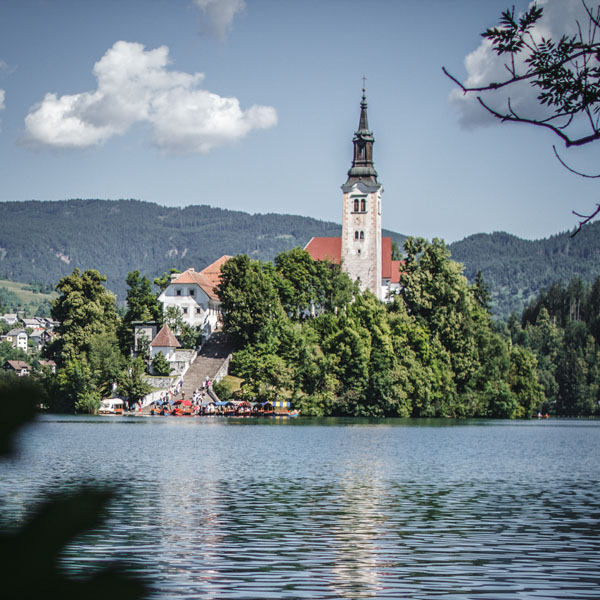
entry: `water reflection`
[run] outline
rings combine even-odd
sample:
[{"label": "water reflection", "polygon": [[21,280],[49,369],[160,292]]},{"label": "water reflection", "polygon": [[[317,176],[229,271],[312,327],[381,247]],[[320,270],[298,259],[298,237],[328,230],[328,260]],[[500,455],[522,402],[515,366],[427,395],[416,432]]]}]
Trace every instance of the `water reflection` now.
[{"label": "water reflection", "polygon": [[113,505],[106,526],[72,545],[63,562],[73,572],[83,572],[116,557],[128,559],[138,572],[150,577],[159,598],[485,598],[596,598],[600,577],[600,491],[598,486],[600,427],[598,423],[539,423],[405,424],[395,421],[344,424],[300,421],[298,425],[137,419],[48,419],[33,427],[24,438],[20,461],[0,466],[0,490],[6,513],[19,517],[47,486],[54,489],[84,477],[117,482],[123,493]]}]

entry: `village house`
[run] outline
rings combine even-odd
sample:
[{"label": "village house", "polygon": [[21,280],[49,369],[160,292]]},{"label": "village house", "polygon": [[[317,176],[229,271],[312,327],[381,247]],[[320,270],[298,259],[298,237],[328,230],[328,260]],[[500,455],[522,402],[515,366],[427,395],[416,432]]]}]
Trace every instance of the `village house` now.
[{"label": "village house", "polygon": [[171,330],[168,325],[164,325],[158,333],[150,343],[151,360],[159,353],[162,353],[168,362],[172,364],[172,363],[176,362],[176,350],[181,347],[181,345],[174,334]]},{"label": "village house", "polygon": [[30,373],[30,367],[26,362],[18,360],[6,360],[3,366],[3,369],[8,372],[12,372],[18,376],[28,376]]},{"label": "village house", "polygon": [[199,329],[203,335],[204,339],[208,339],[217,327],[222,305],[215,291],[220,281],[221,267],[231,257],[223,256],[198,273],[193,267],[179,274],[173,274],[170,282],[166,289],[159,295],[158,300],[162,303],[164,314],[171,307],[177,308],[186,324]]},{"label": "village house", "polygon": [[30,329],[34,332],[40,332],[44,330],[44,325],[39,319],[35,318],[23,318],[22,321],[23,325],[26,329]]},{"label": "village house", "polygon": [[28,348],[28,334],[24,329],[16,328],[11,330],[4,336],[1,337],[2,341],[6,341],[12,344],[13,348],[20,349],[27,352]]},{"label": "village house", "polygon": [[55,361],[51,360],[40,360],[39,363],[42,368],[47,367],[53,375],[56,373],[56,365]]},{"label": "village house", "polygon": [[16,313],[4,313],[0,318],[10,325],[14,325],[18,323],[18,317]]}]

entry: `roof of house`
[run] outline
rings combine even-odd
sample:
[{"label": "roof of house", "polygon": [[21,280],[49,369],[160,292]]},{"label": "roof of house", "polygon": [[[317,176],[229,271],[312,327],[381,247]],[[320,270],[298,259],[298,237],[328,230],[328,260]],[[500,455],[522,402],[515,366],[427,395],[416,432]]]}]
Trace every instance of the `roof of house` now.
[{"label": "roof of house", "polygon": [[[341,237],[313,237],[304,248],[306,249],[314,260],[327,260],[332,263],[339,264],[341,257]],[[400,283],[400,267],[403,261],[392,261],[392,239],[389,237],[382,237],[382,278],[389,279],[391,283]]]},{"label": "roof of house", "polygon": [[189,284],[196,284],[205,292],[210,299],[217,300],[216,287],[220,282],[221,272],[221,266],[232,257],[225,255],[215,261],[200,272],[196,272],[194,268],[190,268],[185,271],[173,279],[170,283],[174,285]]},{"label": "roof of house", "polygon": [[398,261],[392,260],[392,239],[389,237],[382,237],[382,278],[389,279],[391,283],[400,283],[400,267],[403,261]]},{"label": "roof of house", "polygon": [[12,329],[5,335],[14,336],[18,335],[22,333],[27,335],[27,332],[22,328],[16,328]]},{"label": "roof of house", "polygon": [[179,348],[181,345],[174,334],[168,326],[169,325],[164,325],[155,337],[150,344],[150,346],[155,347],[162,347]]},{"label": "roof of house", "polygon": [[15,360],[7,360],[5,364],[6,365],[7,364],[16,371],[21,371],[19,370],[25,369],[29,370],[29,366],[25,361]]},{"label": "roof of house", "polygon": [[233,257],[228,255],[224,255],[203,269],[199,272],[206,277],[212,284],[214,288],[220,283],[221,279],[221,266]]}]

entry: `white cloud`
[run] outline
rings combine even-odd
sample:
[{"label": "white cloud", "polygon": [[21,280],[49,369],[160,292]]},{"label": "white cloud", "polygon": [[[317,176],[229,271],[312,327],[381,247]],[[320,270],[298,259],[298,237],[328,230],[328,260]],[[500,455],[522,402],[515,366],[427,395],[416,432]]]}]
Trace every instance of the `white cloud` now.
[{"label": "white cloud", "polygon": [[5,90],[1,89],[0,90],[0,110],[6,109],[5,108]]},{"label": "white cloud", "polygon": [[201,10],[202,16],[202,28],[210,30],[221,40],[225,39],[226,35],[231,31],[234,17],[245,9],[245,0],[193,0],[193,4]]},{"label": "white cloud", "polygon": [[[538,0],[537,4],[544,9],[542,17],[533,30],[534,39],[538,41],[543,37],[557,39],[564,34],[573,35],[577,33],[576,22],[587,23],[587,15],[581,0]],[[468,87],[477,87],[486,83],[504,81],[507,77],[508,73],[505,67],[505,57],[499,57],[494,53],[490,42],[484,38],[477,49],[466,56],[464,62],[467,75],[463,82]],[[547,114],[535,98],[540,93],[527,82],[516,85],[511,85],[509,90],[480,94],[489,105],[500,112],[506,112],[508,96],[516,113],[533,118],[540,118]],[[460,114],[460,124],[466,127],[473,127],[500,123],[490,115],[479,105],[474,92],[465,96],[459,88],[452,90],[449,98]]]},{"label": "white cloud", "polygon": [[151,126],[153,144],[168,153],[208,152],[215,147],[238,140],[254,129],[270,128],[277,123],[275,108],[264,106],[252,106],[244,112],[236,98],[224,98],[200,88],[204,75],[200,73],[191,74],[169,70],[168,48],[164,46],[146,51],[142,44],[120,41],[115,43],[95,65],[93,71],[99,83],[95,91],[63,96],[48,93],[40,103],[33,107],[25,119],[25,142],[42,147],[71,148],[84,148],[101,144],[114,136],[124,134],[134,123],[145,122]]}]

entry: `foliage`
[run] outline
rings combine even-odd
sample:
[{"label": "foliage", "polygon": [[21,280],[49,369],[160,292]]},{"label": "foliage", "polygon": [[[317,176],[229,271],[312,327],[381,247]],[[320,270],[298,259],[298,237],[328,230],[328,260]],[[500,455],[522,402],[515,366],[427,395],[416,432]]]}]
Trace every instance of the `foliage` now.
[{"label": "foliage", "polygon": [[[485,282],[480,278],[476,286],[470,286],[462,274],[462,267],[451,260],[443,241],[406,240],[401,292],[386,306],[369,293],[362,293],[351,283],[349,301],[330,307],[319,290],[328,290],[339,273],[323,263],[311,265],[299,250],[278,258],[274,267],[243,255],[230,260],[225,267],[220,293],[227,311],[224,318],[226,330],[235,334],[244,346],[232,357],[231,372],[244,379],[239,396],[250,400],[271,401],[278,398],[289,398],[304,414],[313,415],[448,417],[478,416],[529,417],[541,404],[542,398],[534,354],[524,349],[510,350],[507,337],[494,329],[489,312],[486,308]],[[321,297],[324,301],[312,317],[299,319],[300,310]]]},{"label": "foliage", "polygon": [[600,415],[600,346],[599,342],[600,276],[590,285],[577,278],[572,280],[566,285],[557,283],[540,293],[524,310],[519,321],[515,316],[509,321],[508,327],[513,342],[527,348],[536,361],[545,400],[543,410],[565,416]]},{"label": "foliage", "polygon": [[162,352],[158,352],[153,358],[151,363],[152,373],[159,376],[166,376],[170,375],[171,370],[171,366]]},{"label": "foliage", "polygon": [[[127,273],[134,268],[152,281],[173,268],[184,272],[190,265],[201,269],[223,255],[246,253],[259,260],[272,260],[279,252],[305,245],[314,236],[340,236],[341,225],[301,216],[270,214],[251,214],[207,206],[167,207],[136,200],[88,200],[77,199],[54,202],[29,201],[25,202],[3,202],[0,223],[0,247],[7,250],[0,262],[0,269],[7,279],[29,283],[34,281],[52,285],[77,268],[83,271],[92,267],[107,276],[107,287],[115,293],[120,303],[125,301]],[[400,244],[405,236],[391,232],[385,232]],[[81,222],[86,223],[85,233],[81,228]]]},{"label": "foliage", "polygon": [[[31,512],[25,521],[17,524],[3,523],[8,529],[0,532],[0,561],[4,568],[2,588],[5,597],[32,600],[44,597],[71,600],[86,598],[92,600],[109,597],[119,600],[136,600],[147,596],[147,586],[139,579],[129,574],[126,566],[115,564],[100,570],[87,577],[75,579],[67,576],[61,566],[61,560],[65,547],[77,538],[102,524],[104,513],[109,502],[115,496],[111,490],[97,486],[83,486],[76,490],[50,496]],[[32,419],[35,408],[45,401],[43,389],[33,379],[0,376],[0,398],[5,405],[10,404],[11,408],[0,422],[0,455],[7,458],[13,450],[13,440],[19,428]]]},{"label": "foliage", "polygon": [[130,402],[134,402],[141,401],[147,394],[151,392],[151,386],[146,382],[144,377],[146,369],[145,361],[140,356],[130,361],[126,369],[121,372],[119,379],[119,391],[127,397]]},{"label": "foliage", "polygon": [[[61,295],[53,303],[52,316],[59,322],[57,338],[47,347],[47,354],[57,362],[57,376],[52,383],[55,387],[50,408],[54,410],[70,412],[74,410],[95,413],[102,398],[111,395],[116,385],[120,392],[135,401],[151,390],[142,378],[146,366],[142,359],[128,360],[119,352],[118,330],[122,331],[120,318],[117,311],[114,295],[106,290],[103,285],[105,278],[94,270],[81,272],[76,268],[72,275],[61,279],[57,287]],[[139,277],[135,276],[130,279],[135,284],[140,282]],[[143,280],[140,287],[147,288]]]},{"label": "foliage", "polygon": [[481,234],[474,235],[448,245],[453,259],[465,265],[465,275],[471,283],[475,284],[479,270],[489,289],[492,313],[497,317],[508,318],[512,312],[520,313],[526,304],[542,291],[557,281],[567,281],[578,275],[586,282],[592,282],[600,271],[600,254],[598,250],[600,239],[600,222],[585,226],[576,237],[572,238],[566,232],[541,240],[523,240],[505,233]]},{"label": "foliage", "polygon": [[[486,81],[475,87],[465,86],[452,77],[465,93],[497,92],[506,88],[513,88],[522,82],[527,82],[539,91],[537,98],[539,105],[547,109],[547,114],[542,117],[517,114],[508,100],[506,109],[501,111],[493,109],[478,95],[479,102],[491,115],[503,121],[522,122],[549,129],[561,139],[567,147],[587,144],[600,138],[600,71],[597,65],[600,44],[598,37],[600,6],[595,11],[587,8],[587,23],[577,23],[578,34],[572,36],[562,35],[558,40],[544,36],[539,39],[533,32],[542,17],[544,9],[533,2],[518,20],[513,9],[502,12],[500,26],[487,29],[481,36],[490,41],[493,51],[499,56],[505,57],[506,78],[501,81]],[[588,130],[582,133],[581,122],[587,124]]]},{"label": "foliage", "polygon": [[156,296],[152,291],[150,282],[146,276],[141,276],[138,270],[129,273],[126,281],[128,288],[126,299],[127,311],[123,319],[120,334],[120,338],[122,349],[125,354],[129,352],[133,346],[133,323],[137,321],[146,322],[162,322],[162,308]]}]

